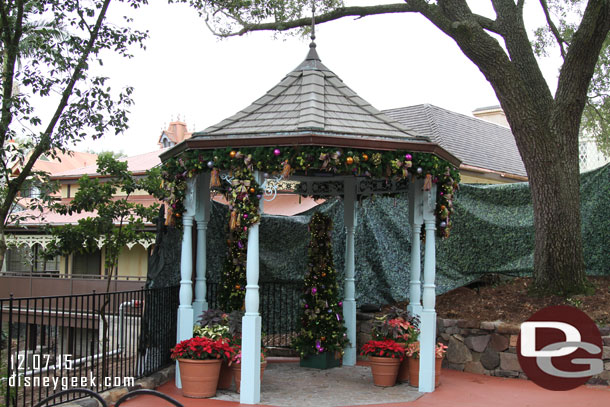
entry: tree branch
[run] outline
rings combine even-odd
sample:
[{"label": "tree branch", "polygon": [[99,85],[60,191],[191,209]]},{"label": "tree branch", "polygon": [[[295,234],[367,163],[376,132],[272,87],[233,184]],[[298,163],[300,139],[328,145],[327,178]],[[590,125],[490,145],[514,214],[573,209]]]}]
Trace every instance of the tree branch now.
[{"label": "tree branch", "polygon": [[98,37],[101,27],[109,6],[111,0],[105,0],[91,35],[68,83],[62,94],[62,97],[53,116],[50,121],[39,142],[33,150],[26,164],[22,169],[18,177],[12,180],[7,187],[7,192],[0,208],[0,219],[5,219],[10,211],[14,199],[20,187],[29,175],[34,164],[43,152],[50,148],[51,144],[51,137],[55,127],[59,120],[65,108],[77,82],[81,77],[90,53]]},{"label": "tree branch", "polygon": [[[407,3],[401,3],[384,5],[366,6],[341,7],[316,17],[316,23],[319,24],[351,16],[362,17],[373,15],[396,13],[414,12],[418,11],[416,7],[412,6],[410,1]],[[311,16],[290,21],[255,24],[243,23],[243,28],[239,31],[228,33],[220,33],[213,31],[216,35],[223,37],[240,36],[253,31],[284,31],[305,26],[311,25]]]},{"label": "tree branch", "polygon": [[564,60],[566,55],[564,47],[564,44],[568,44],[561,36],[556,26],[552,20],[550,14],[547,2],[546,0],[540,0],[540,4],[544,12],[547,23],[559,46],[561,55]]}]

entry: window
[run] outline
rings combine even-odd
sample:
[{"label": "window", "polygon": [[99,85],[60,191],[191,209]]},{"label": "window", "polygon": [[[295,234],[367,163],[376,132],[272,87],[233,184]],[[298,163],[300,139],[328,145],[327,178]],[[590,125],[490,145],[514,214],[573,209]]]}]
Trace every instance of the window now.
[{"label": "window", "polygon": [[73,259],[72,274],[91,275],[101,275],[101,250],[97,250],[91,253],[74,254]]},{"label": "window", "polygon": [[59,273],[59,255],[46,261],[42,254],[43,250],[41,244],[36,244],[31,248],[28,246],[10,247],[7,252],[7,271],[20,272],[46,272]]}]

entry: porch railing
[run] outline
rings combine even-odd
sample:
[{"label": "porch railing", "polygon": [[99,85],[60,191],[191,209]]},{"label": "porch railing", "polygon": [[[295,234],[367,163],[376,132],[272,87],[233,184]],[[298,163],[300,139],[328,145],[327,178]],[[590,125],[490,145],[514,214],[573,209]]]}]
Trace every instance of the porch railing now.
[{"label": "porch railing", "polygon": [[[155,372],[170,363],[169,351],[175,343],[176,327],[176,315],[178,304],[178,287],[75,295],[0,299],[2,334],[0,342],[0,407],[32,406],[39,400],[65,389],[83,387],[99,392],[115,387],[130,386],[137,379]],[[58,404],[79,397],[73,394],[69,394],[54,401]]]}]

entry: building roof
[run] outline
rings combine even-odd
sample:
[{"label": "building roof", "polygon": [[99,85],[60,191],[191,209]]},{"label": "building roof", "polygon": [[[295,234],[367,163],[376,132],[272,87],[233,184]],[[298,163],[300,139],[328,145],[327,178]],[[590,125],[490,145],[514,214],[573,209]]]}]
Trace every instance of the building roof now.
[{"label": "building roof", "polygon": [[[119,161],[127,161],[128,165],[128,170],[135,174],[142,174],[161,163],[159,155],[168,149],[159,149],[151,152],[129,157],[120,158]],[[57,179],[79,179],[82,175],[99,176],[97,172],[97,164],[69,170],[54,174],[52,178]]]},{"label": "building roof", "polygon": [[[52,175],[56,173],[62,172],[89,165],[96,163],[97,158],[97,154],[71,151],[63,152],[57,150],[53,152],[53,156],[49,154],[43,155],[36,161],[33,167],[33,170],[38,171],[44,171]],[[19,166],[15,165],[13,168],[13,173],[17,175],[20,171]]]},{"label": "building roof", "polygon": [[527,175],[513,136],[509,128],[476,118],[454,112],[428,104],[421,104],[406,107],[384,110],[384,113],[398,121],[411,130],[426,136],[457,157],[462,161],[462,168],[471,167],[526,177]]},{"label": "building roof", "polygon": [[282,145],[319,145],[387,150],[404,149],[434,153],[455,163],[456,159],[437,145],[431,142],[427,136],[409,130],[400,123],[376,109],[350,89],[342,80],[322,63],[312,42],[306,59],[268,92],[249,106],[232,116],[200,132],[195,132],[192,137],[161,156],[166,159],[186,149],[209,149],[222,147],[269,146]]},{"label": "building roof", "polygon": [[169,140],[175,144],[177,144],[186,139],[191,137],[192,133],[188,131],[186,123],[179,120],[173,121],[169,123],[167,130],[163,130],[159,138],[158,143],[161,147],[163,138],[165,135]]}]

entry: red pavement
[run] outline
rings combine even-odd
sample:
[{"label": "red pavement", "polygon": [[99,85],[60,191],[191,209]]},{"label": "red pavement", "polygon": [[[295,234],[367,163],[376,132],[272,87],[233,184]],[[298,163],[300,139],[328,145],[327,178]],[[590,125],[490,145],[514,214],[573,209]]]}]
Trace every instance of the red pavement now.
[{"label": "red pavement", "polygon": [[[610,386],[582,386],[573,390],[562,392],[545,390],[527,380],[492,377],[442,369],[441,385],[434,392],[426,394],[414,402],[369,405],[366,407],[523,407],[536,407],[540,406],[565,407],[610,407]],[[186,407],[221,407],[240,406],[240,403],[205,399],[193,399],[182,397],[179,389],[171,381],[162,386],[158,390],[178,400]],[[171,406],[167,402],[148,396],[140,396],[122,405],[128,407],[162,407]]]}]

